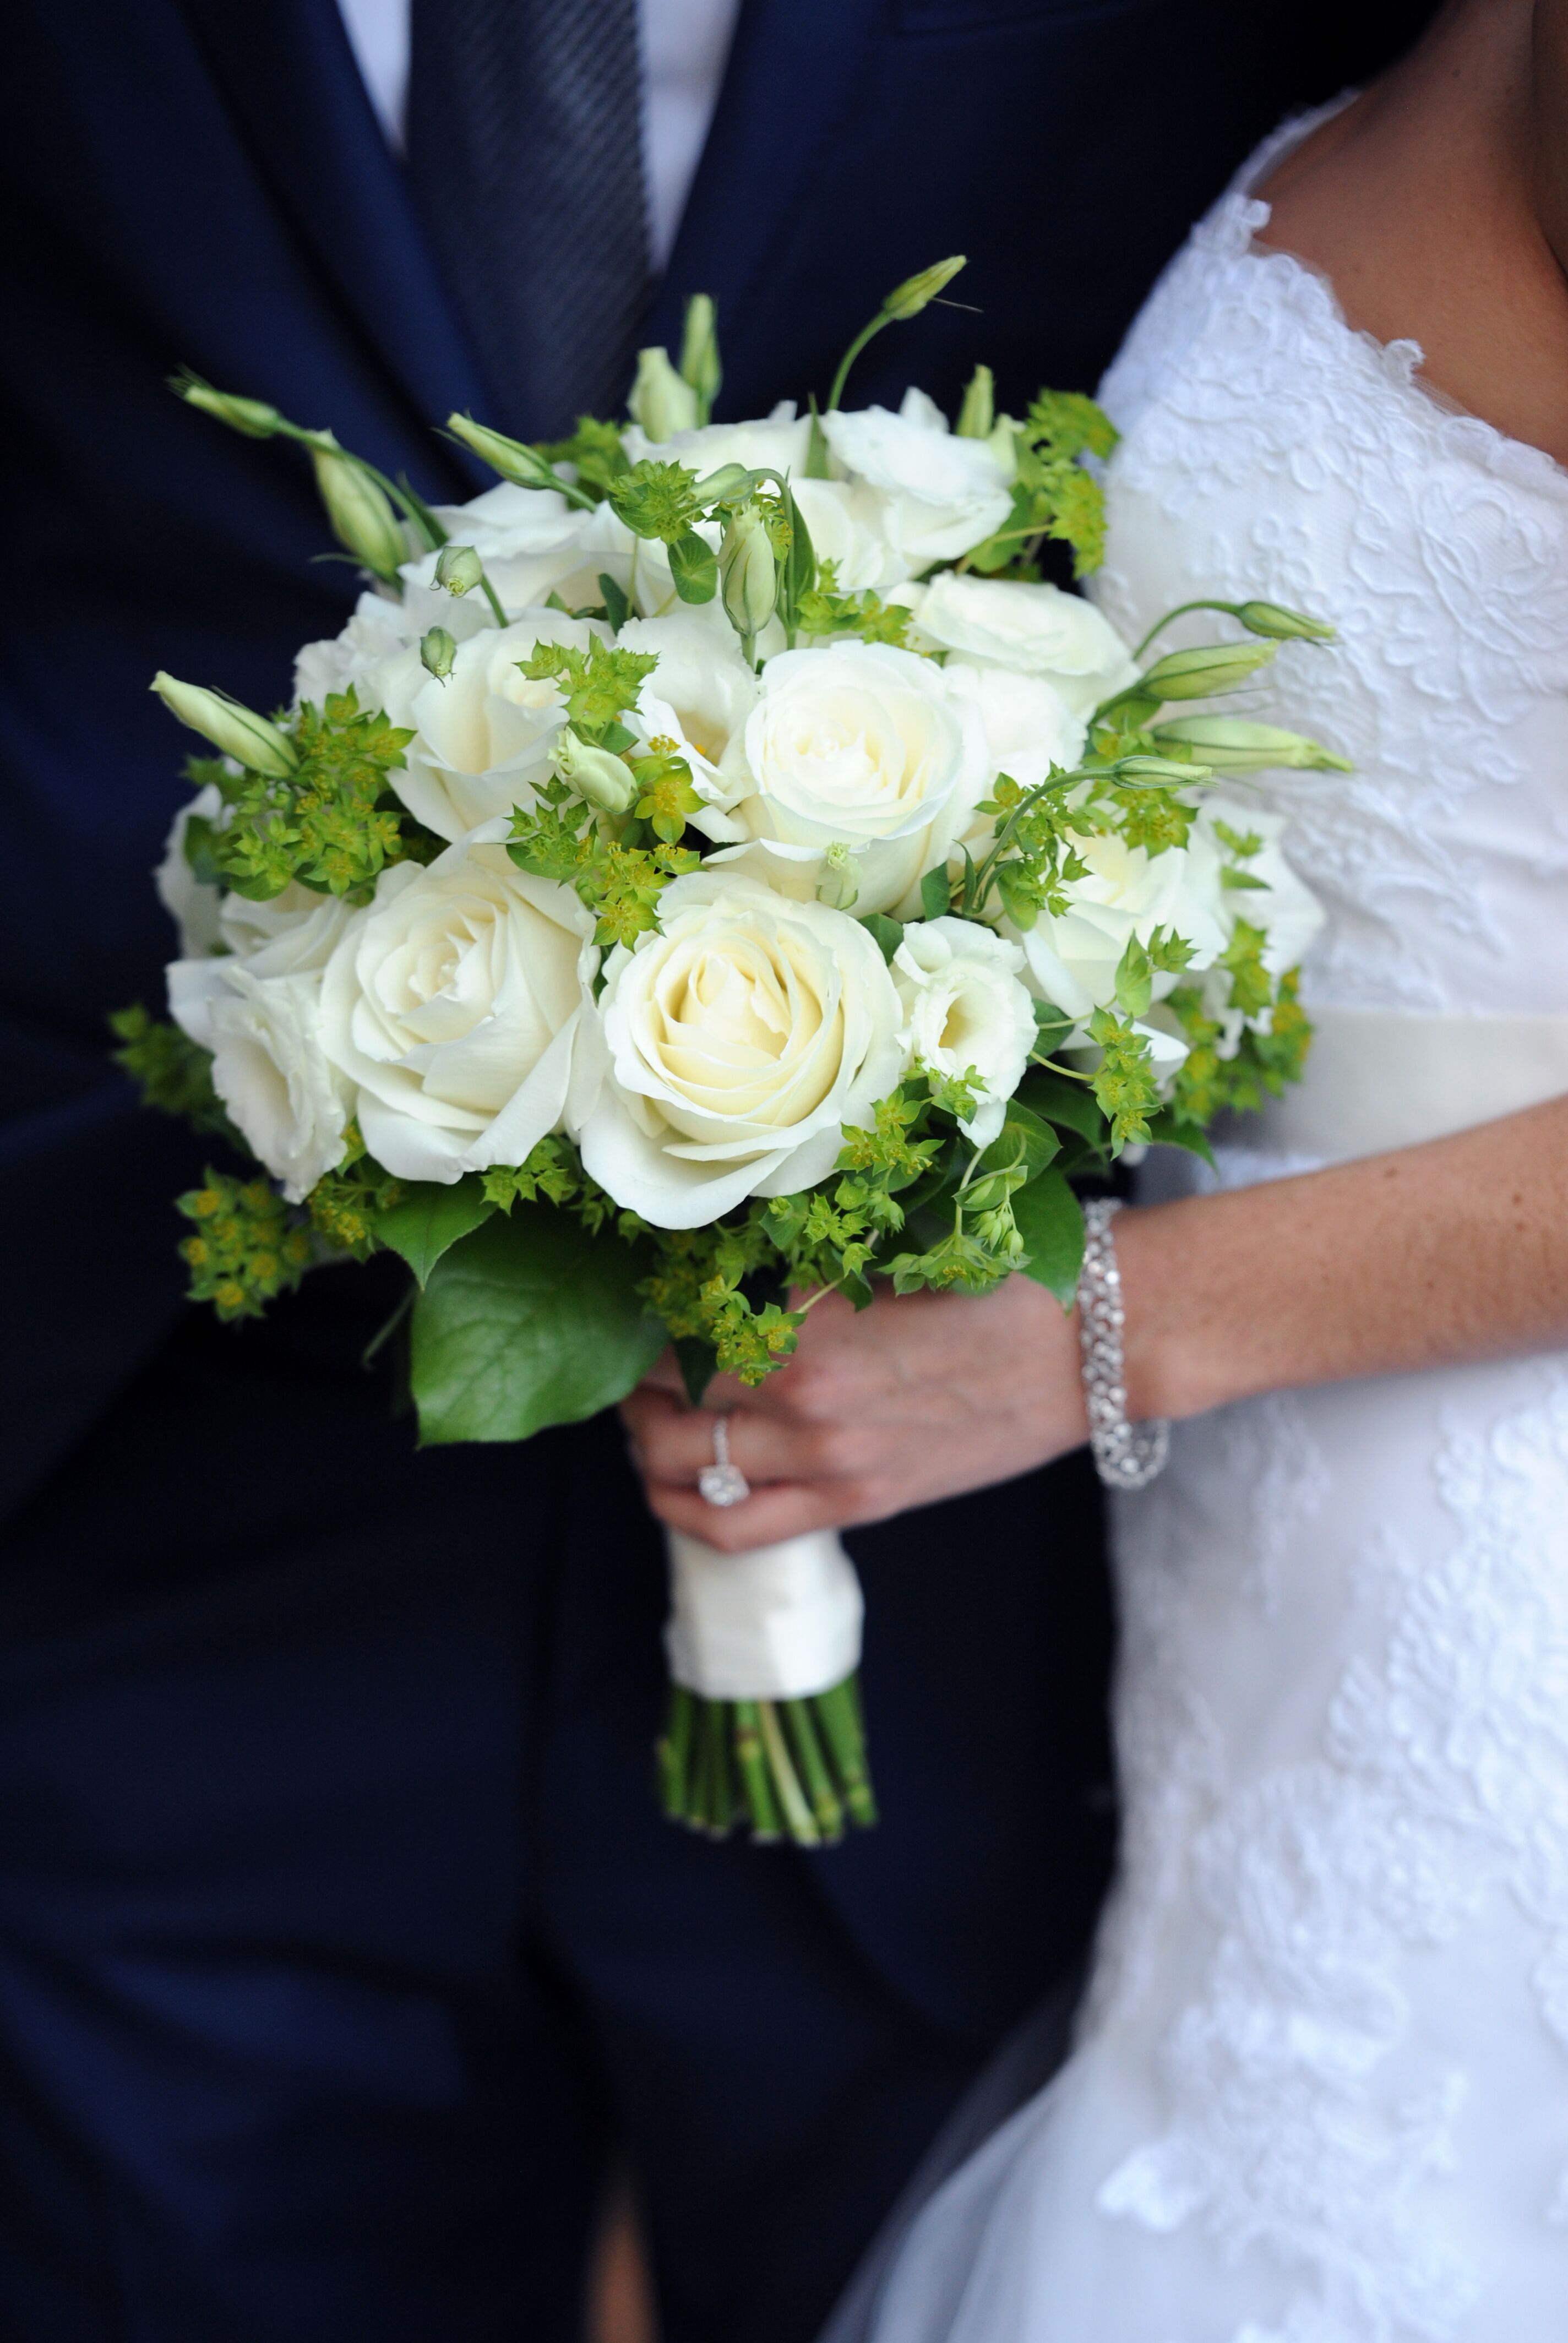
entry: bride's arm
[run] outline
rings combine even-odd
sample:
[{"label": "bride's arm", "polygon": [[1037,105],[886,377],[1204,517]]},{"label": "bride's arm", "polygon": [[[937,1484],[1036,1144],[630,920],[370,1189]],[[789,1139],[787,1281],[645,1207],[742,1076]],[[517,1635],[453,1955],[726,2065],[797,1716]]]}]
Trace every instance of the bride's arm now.
[{"label": "bride's arm", "polygon": [[[1434,1142],[1248,1190],[1124,1212],[1115,1223],[1126,1311],[1125,1350],[1131,1413],[1181,1417],[1266,1391],[1568,1345],[1568,1098]],[[833,1296],[810,1313],[797,1360],[754,1393],[725,1382],[713,1387],[707,1407],[732,1409],[731,1453],[757,1487],[749,1502],[724,1514],[705,1504],[693,1484],[712,1454],[712,1415],[687,1408],[669,1362],[625,1407],[655,1512],[676,1526],[736,1551],[815,1528],[870,1521],[1023,1473],[1086,1439],[1075,1322],[1026,1277],[1015,1277],[990,1296],[885,1296],[859,1318]]]}]

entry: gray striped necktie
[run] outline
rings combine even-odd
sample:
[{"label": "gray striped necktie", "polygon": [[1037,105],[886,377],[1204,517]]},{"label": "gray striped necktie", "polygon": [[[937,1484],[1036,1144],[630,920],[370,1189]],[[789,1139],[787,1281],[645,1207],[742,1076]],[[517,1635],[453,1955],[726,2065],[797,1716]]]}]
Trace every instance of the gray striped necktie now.
[{"label": "gray striped necktie", "polygon": [[618,412],[630,385],[636,342],[651,288],[641,149],[641,98],[636,0],[413,0],[407,130],[408,164],[417,203],[497,408],[486,419],[528,439],[567,437],[580,414]]}]

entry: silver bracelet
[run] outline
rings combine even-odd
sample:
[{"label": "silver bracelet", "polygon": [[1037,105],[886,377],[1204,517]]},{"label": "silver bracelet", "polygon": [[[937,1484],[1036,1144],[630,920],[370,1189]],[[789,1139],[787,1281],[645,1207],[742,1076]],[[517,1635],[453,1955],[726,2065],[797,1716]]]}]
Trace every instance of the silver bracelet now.
[{"label": "silver bracelet", "polygon": [[1141,1490],[1163,1469],[1169,1454],[1170,1423],[1161,1418],[1134,1424],[1127,1417],[1122,1330],[1125,1318],[1111,1223],[1121,1205],[1115,1200],[1094,1200],[1084,1204],[1085,1249],[1077,1292],[1082,1381],[1092,1455],[1101,1481],[1109,1488]]}]

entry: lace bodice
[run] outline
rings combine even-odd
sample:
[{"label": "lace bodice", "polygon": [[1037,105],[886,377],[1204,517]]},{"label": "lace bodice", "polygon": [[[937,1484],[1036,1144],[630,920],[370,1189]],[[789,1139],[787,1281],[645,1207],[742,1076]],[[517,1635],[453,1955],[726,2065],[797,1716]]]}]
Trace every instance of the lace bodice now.
[{"label": "lace bodice", "polygon": [[[1258,695],[1258,715],[1322,737],[1355,762],[1353,773],[1271,776],[1266,793],[1292,820],[1292,859],[1324,900],[1331,920],[1308,967],[1304,996],[1322,1004],[1470,1012],[1568,1011],[1568,475],[1546,456],[1442,403],[1421,385],[1416,343],[1382,345],[1347,327],[1327,281],[1292,256],[1255,246],[1270,209],[1250,195],[1299,127],[1269,143],[1166,272],[1107,377],[1101,396],[1124,436],[1114,460],[1109,553],[1095,598],[1134,639],[1157,611],[1198,596],[1265,596],[1330,617],[1342,632],[1331,649],[1287,644]],[[1212,619],[1181,621],[1170,642],[1212,639]]]}]

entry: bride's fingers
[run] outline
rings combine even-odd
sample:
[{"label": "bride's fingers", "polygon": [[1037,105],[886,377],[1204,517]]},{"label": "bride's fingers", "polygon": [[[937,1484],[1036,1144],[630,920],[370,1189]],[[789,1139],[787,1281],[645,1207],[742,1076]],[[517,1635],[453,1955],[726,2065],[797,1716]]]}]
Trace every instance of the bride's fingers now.
[{"label": "bride's fingers", "polygon": [[739,1554],[816,1530],[849,1526],[896,1509],[896,1498],[888,1506],[879,1506],[869,1493],[852,1483],[819,1483],[803,1485],[779,1484],[759,1488],[748,1500],[729,1508],[714,1508],[689,1486],[651,1483],[646,1487],[649,1507],[660,1520],[725,1552]]},{"label": "bride's fingers", "polygon": [[[747,1411],[727,1418],[729,1459],[749,1481],[809,1483],[853,1476],[863,1465],[864,1436],[842,1425],[794,1423],[783,1418]],[[622,1403],[622,1417],[630,1433],[640,1469],[649,1482],[695,1486],[701,1469],[716,1462],[715,1410],[694,1410],[667,1391],[643,1384]]]}]

